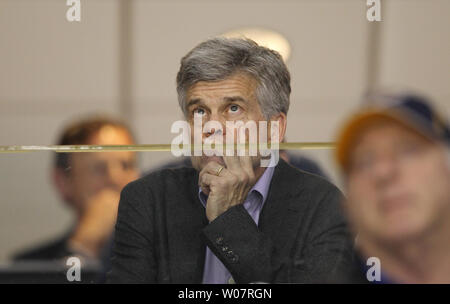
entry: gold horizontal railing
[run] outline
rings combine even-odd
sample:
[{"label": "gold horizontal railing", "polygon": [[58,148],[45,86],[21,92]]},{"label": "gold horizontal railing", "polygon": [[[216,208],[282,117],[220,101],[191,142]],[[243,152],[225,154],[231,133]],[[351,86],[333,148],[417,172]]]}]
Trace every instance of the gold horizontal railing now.
[{"label": "gold horizontal railing", "polygon": [[[50,151],[62,153],[85,152],[97,152],[120,151],[149,152],[166,152],[172,150],[172,144],[138,144],[136,145],[22,145],[0,146],[0,153],[12,153],[35,152]],[[291,142],[289,143],[279,143],[279,150],[295,150],[318,149],[334,149],[334,142]],[[251,147],[254,145],[266,149],[266,144],[247,144],[247,148]],[[201,144],[197,145],[192,145],[192,149],[198,148],[200,149],[204,147]],[[221,145],[211,146],[215,149],[220,149]],[[234,144],[234,148],[245,145],[243,144]],[[179,148],[180,150],[184,147],[180,144]],[[227,148],[224,144],[222,148]],[[208,144],[208,150],[210,147]]]}]

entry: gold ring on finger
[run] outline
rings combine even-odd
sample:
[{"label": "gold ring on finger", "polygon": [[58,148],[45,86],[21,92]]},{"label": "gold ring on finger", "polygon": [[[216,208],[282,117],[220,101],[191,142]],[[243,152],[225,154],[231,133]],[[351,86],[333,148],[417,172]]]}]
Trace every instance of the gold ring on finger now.
[{"label": "gold ring on finger", "polygon": [[216,175],[219,176],[221,172],[224,168],[223,166],[219,166],[221,167],[217,170]]}]

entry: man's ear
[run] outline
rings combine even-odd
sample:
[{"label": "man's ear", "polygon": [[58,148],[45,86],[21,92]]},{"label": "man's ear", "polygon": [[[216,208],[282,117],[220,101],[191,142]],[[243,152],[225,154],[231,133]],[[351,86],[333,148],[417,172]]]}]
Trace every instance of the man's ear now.
[{"label": "man's ear", "polygon": [[[271,117],[270,122],[270,141],[272,141],[272,138],[277,134],[273,133],[278,131],[278,137],[279,143],[283,142],[285,136],[287,124],[287,117],[285,113],[281,112]],[[272,122],[278,122],[278,128],[272,128],[273,125]]]},{"label": "man's ear", "polygon": [[70,172],[65,172],[63,169],[59,168],[53,168],[52,173],[52,180],[54,185],[57,190],[57,191],[63,199],[64,201],[69,202],[72,200],[72,190],[70,178]]}]

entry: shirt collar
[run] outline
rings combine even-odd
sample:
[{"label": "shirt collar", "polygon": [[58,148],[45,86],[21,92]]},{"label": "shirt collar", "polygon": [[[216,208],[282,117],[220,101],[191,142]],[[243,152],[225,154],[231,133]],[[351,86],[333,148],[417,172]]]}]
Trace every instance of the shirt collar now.
[{"label": "shirt collar", "polygon": [[274,167],[267,167],[264,172],[263,174],[252,188],[250,191],[250,193],[255,190],[261,194],[263,198],[264,203],[267,198],[267,196],[270,184],[274,171]]}]

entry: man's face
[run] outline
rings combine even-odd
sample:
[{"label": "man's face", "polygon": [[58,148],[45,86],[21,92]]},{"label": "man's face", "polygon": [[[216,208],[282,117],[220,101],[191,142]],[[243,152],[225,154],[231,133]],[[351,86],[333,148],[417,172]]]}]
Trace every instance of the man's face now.
[{"label": "man's face", "polygon": [[442,224],[450,219],[450,173],[446,152],[442,145],[433,142],[403,126],[395,122],[383,121],[371,125],[364,129],[356,141],[350,155],[350,166],[348,174],[348,199],[346,206],[350,219],[359,233],[382,241],[391,242],[405,241],[417,238]]},{"label": "man's face", "polygon": [[[88,203],[93,196],[106,189],[120,192],[124,186],[138,177],[138,171],[136,165],[136,157],[134,152],[87,152],[85,153],[75,153],[71,154],[69,159],[70,169],[67,173],[65,179],[66,188],[65,193],[66,199],[80,214],[88,207]],[[86,144],[95,145],[129,145],[134,144],[132,139],[125,129],[113,126],[105,126],[90,137]]]},{"label": "man's face", "polygon": [[[266,121],[258,103],[255,93],[257,86],[257,82],[251,77],[242,73],[238,73],[229,77],[224,80],[211,82],[199,82],[192,86],[187,92],[187,118],[191,125],[191,130],[193,130],[194,115],[200,115],[203,121],[203,125],[209,121],[218,121],[222,127],[222,133],[218,135],[212,135],[214,132],[202,134],[202,143],[208,136],[222,136],[223,143],[226,143],[226,121],[239,121],[246,122],[252,120],[256,122],[257,126],[259,121]],[[200,171],[209,161],[215,161],[224,166],[225,166],[222,157],[214,156],[209,157],[204,155],[200,157],[192,156],[193,167]],[[255,167],[259,165],[260,156],[255,156],[251,159]],[[194,143],[194,132],[191,132],[191,142]],[[234,142],[237,142],[237,132],[235,129]]]}]

